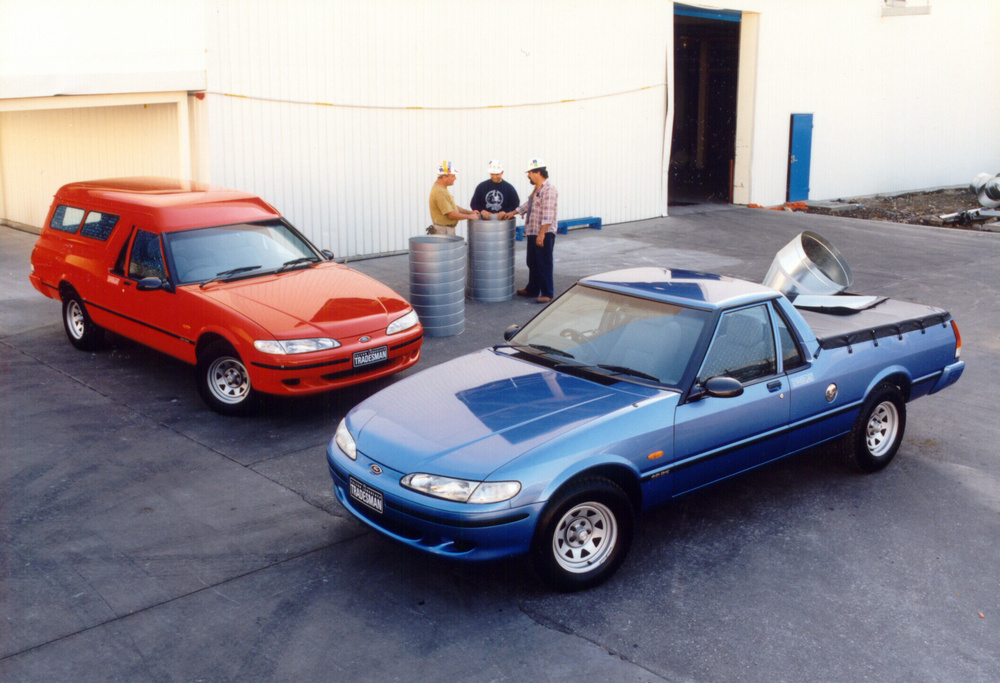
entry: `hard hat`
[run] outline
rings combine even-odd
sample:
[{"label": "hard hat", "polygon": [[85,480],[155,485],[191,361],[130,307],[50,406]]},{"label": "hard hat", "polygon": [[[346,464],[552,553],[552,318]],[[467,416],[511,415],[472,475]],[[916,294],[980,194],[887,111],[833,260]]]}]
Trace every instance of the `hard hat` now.
[{"label": "hard hat", "polygon": [[437,173],[439,176],[455,174],[458,173],[453,163],[447,160],[443,160],[438,166]]},{"label": "hard hat", "polygon": [[542,159],[538,158],[533,158],[528,162],[528,166],[526,172],[534,171],[546,167],[545,163]]},{"label": "hard hat", "polygon": [[490,161],[488,166],[489,174],[500,174],[504,172],[503,163],[499,160],[494,159]]}]

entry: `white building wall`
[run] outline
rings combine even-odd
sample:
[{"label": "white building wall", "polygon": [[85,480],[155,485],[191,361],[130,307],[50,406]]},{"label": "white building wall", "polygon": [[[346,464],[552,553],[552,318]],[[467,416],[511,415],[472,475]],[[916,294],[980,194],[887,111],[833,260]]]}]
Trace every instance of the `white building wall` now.
[{"label": "white building wall", "polygon": [[658,0],[637,0],[616,4],[592,0],[574,3],[455,1],[283,2],[276,0],[221,0],[207,2],[209,144],[213,182],[259,193],[320,245],[345,256],[406,250],[411,236],[423,233],[430,220],[427,198],[439,161],[449,159],[459,166],[458,181],[451,189],[459,204],[467,207],[476,184],[486,178],[488,160],[500,157],[508,169],[505,177],[526,197],[530,189],[523,172],[529,157],[545,158],[560,196],[560,218],[597,215],[612,223],[661,215],[668,51],[672,45],[672,5]]},{"label": "white building wall", "polygon": [[1000,57],[1000,3],[995,0],[913,0],[909,5],[930,6],[930,14],[882,16],[883,0],[839,0],[832,2],[789,0],[727,0],[717,7],[760,13],[751,172],[750,203],[777,205],[785,200],[790,114],[814,113],[810,199],[825,199],[966,184],[979,172],[1000,173],[1000,92],[995,71]]},{"label": "white building wall", "polygon": [[[673,4],[667,0],[494,1],[484,0],[146,0],[0,0],[0,217],[29,221],[47,208],[52,182],[142,172],[171,173],[258,192],[320,244],[346,256],[398,251],[430,221],[425,200],[438,162],[447,156],[461,169],[453,194],[466,206],[491,157],[506,161],[509,179],[527,195],[522,169],[529,156],[545,157],[561,196],[560,217],[600,216],[608,223],[660,216],[665,204],[664,160],[673,112],[667,109],[673,45]],[[742,80],[737,146],[737,200],[773,206],[786,197],[789,114],[814,113],[810,198],[825,199],[968,183],[977,172],[1000,172],[1000,88],[995,86],[1000,42],[1000,3],[995,0],[912,0],[909,4],[930,6],[929,15],[882,16],[883,0],[718,0],[713,7],[754,13],[742,26],[753,33],[752,87]],[[93,154],[103,141],[119,144],[126,132],[136,144],[119,145],[115,158]],[[70,160],[51,157],[56,142]],[[203,101],[188,93],[208,90]]]},{"label": "white building wall", "polygon": [[204,88],[204,0],[34,0],[0,0],[0,98],[25,98],[46,96],[193,90]]}]

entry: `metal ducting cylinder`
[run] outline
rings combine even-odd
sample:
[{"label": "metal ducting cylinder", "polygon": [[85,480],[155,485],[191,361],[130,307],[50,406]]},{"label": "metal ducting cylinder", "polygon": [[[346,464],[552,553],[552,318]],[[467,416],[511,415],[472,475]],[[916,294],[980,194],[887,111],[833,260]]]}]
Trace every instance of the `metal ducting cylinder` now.
[{"label": "metal ducting cylinder", "polygon": [[464,331],[465,282],[466,278],[466,244],[462,237],[451,235],[428,235],[409,238],[410,302],[418,314],[426,336],[441,337],[456,335]]},{"label": "metal ducting cylinder", "polygon": [[1000,207],[1000,174],[994,176],[988,173],[980,173],[973,180],[969,188],[972,193],[976,194],[978,200],[982,207],[991,209]]},{"label": "metal ducting cylinder", "polygon": [[514,295],[514,257],[515,219],[499,220],[468,220],[468,274],[466,292],[469,297],[476,300],[488,302],[498,302],[510,300]]},{"label": "metal ducting cylinder", "polygon": [[779,251],[770,267],[763,284],[782,292],[792,300],[799,294],[820,295],[830,295],[840,293],[853,283],[853,275],[851,269],[841,253],[828,241],[816,233],[806,231],[801,233]]}]

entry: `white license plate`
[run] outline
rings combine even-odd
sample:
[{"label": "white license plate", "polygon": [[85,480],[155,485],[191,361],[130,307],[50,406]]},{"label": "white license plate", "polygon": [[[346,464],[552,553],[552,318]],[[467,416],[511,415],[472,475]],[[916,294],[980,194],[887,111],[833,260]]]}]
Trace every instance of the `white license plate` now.
[{"label": "white license plate", "polygon": [[352,499],[381,514],[384,508],[383,503],[383,496],[381,492],[350,476],[349,483],[349,492]]},{"label": "white license plate", "polygon": [[383,362],[388,360],[388,346],[382,346],[380,347],[358,351],[353,354],[353,367],[357,368],[378,363]]}]

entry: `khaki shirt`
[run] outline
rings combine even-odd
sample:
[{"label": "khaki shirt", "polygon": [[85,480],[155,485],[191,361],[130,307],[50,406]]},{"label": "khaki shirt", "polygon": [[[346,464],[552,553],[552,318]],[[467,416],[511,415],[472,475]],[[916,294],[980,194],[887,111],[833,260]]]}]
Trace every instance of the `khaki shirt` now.
[{"label": "khaki shirt", "polygon": [[446,187],[435,182],[430,193],[429,201],[431,217],[434,224],[446,226],[456,226],[458,221],[447,216],[448,213],[457,210],[457,205],[452,195]]}]

